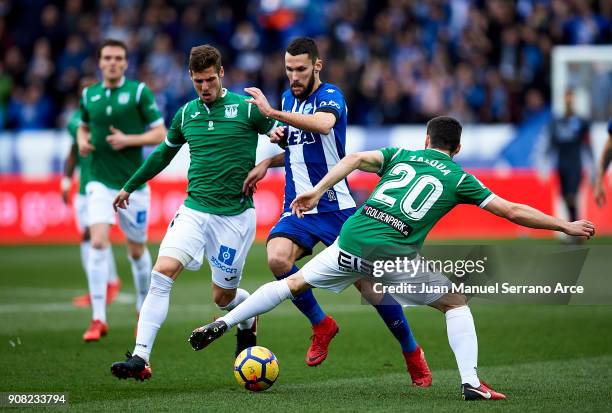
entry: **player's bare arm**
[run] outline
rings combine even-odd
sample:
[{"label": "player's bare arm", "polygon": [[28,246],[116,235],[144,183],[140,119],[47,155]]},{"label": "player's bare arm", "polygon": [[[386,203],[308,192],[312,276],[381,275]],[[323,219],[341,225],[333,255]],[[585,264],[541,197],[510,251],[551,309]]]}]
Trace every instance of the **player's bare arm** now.
[{"label": "player's bare arm", "polygon": [[163,123],[153,127],[145,133],[141,134],[128,135],[123,133],[122,131],[116,128],[112,127],[110,129],[111,134],[108,135],[106,139],[114,150],[120,150],[130,146],[135,146],[156,145],[162,142],[166,133],[166,129]]},{"label": "player's bare arm", "polygon": [[129,199],[130,193],[160,173],[171,161],[181,148],[179,147],[170,147],[163,141],[149,156],[141,166],[126,183],[113,202],[113,207],[116,212],[118,208],[125,209],[129,204]]},{"label": "player's bare arm", "polygon": [[242,191],[248,196],[255,192],[257,185],[257,183],[265,177],[269,168],[278,167],[284,166],[284,153],[280,153],[272,157],[266,159],[262,161],[253,168],[248,174],[244,181]]},{"label": "player's bare arm", "polygon": [[78,145],[75,142],[71,147],[68,155],[65,162],[64,167],[64,174],[61,180],[60,187],[63,202],[68,205],[68,198],[69,192],[72,182],[72,178],[77,162]]},{"label": "player's bare arm", "polygon": [[606,171],[609,165],[612,161],[612,136],[611,134],[608,140],[605,145],[597,174],[595,185],[594,194],[595,200],[598,206],[601,207],[606,204],[606,197],[604,187],[604,183]]},{"label": "player's bare arm", "polygon": [[302,219],[304,212],[311,210],[316,206],[319,200],[327,190],[345,178],[352,172],[357,169],[366,172],[378,172],[383,163],[383,154],[379,151],[367,151],[349,154],[339,161],[321,180],[312,190],[297,196],[291,205],[292,212]]},{"label": "player's bare arm", "polygon": [[484,209],[496,215],[504,218],[516,224],[537,229],[548,229],[563,232],[569,235],[586,237],[588,239],[595,234],[595,227],[593,223],[587,220],[581,220],[570,222],[548,215],[532,207],[522,204],[510,202],[497,196],[486,205]]},{"label": "player's bare arm", "polygon": [[77,141],[80,155],[85,156],[89,155],[95,149],[90,140],[91,138],[89,127],[85,124],[81,124],[77,130]]},{"label": "player's bare arm", "polygon": [[326,112],[318,112],[307,115],[303,114],[286,112],[275,109],[271,107],[267,99],[261,90],[255,87],[244,88],[244,90],[253,97],[246,102],[255,104],[263,115],[305,131],[319,133],[324,135],[329,134],[336,122],[336,118],[333,114]]}]

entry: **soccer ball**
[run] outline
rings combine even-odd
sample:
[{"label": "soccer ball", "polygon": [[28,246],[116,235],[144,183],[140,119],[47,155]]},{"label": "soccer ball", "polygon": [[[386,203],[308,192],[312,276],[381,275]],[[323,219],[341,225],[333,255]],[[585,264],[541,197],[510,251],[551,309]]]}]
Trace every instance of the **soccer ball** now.
[{"label": "soccer ball", "polygon": [[248,390],[253,391],[262,391],[267,389],[273,385],[279,374],[279,367],[278,362],[274,354],[266,348],[261,346],[254,346],[246,349],[241,352],[236,359],[234,365],[234,374],[236,379],[239,384]]}]

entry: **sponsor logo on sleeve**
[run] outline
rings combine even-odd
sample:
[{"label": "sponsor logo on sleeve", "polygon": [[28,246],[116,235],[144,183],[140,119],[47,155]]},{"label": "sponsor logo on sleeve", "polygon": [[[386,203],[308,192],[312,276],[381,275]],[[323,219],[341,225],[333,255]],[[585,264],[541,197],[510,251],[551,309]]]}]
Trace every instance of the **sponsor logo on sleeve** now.
[{"label": "sponsor logo on sleeve", "polygon": [[339,104],[336,102],[332,100],[327,100],[329,101],[321,101],[319,105],[319,107],[332,107],[338,109],[336,110],[340,110],[341,109]]}]

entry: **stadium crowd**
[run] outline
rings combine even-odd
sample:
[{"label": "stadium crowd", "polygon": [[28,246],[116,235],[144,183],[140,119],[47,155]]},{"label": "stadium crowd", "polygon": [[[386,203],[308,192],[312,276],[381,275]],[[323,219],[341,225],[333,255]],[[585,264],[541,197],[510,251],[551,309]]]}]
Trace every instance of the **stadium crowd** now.
[{"label": "stadium crowd", "polygon": [[63,127],[68,114],[78,105],[79,78],[96,73],[96,46],[104,37],[125,40],[130,48],[128,77],[144,80],[151,88],[166,119],[174,113],[180,103],[194,96],[186,65],[189,49],[196,44],[212,43],[223,52],[226,77],[224,84],[236,92],[248,85],[259,85],[275,106],[286,84],[282,51],[292,36],[303,35],[315,37],[324,58],[323,79],[338,85],[346,93],[350,124],[377,125],[421,122],[439,114],[447,114],[466,122],[519,122],[525,116],[530,101],[547,101],[550,87],[550,57],[552,46],[559,44],[604,44],[612,41],[612,2],[601,0],[356,0],[200,1],[174,0],[109,0],[87,1],[0,0],[0,127],[19,130]]}]

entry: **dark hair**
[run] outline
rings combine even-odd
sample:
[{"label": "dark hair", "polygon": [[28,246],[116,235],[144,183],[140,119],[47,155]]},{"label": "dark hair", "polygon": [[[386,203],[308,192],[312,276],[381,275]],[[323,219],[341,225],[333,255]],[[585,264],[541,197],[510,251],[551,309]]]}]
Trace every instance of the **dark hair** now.
[{"label": "dark hair", "polygon": [[216,73],[219,73],[222,65],[221,55],[218,49],[212,46],[206,44],[191,48],[188,67],[191,72],[201,72],[214,65]]},{"label": "dark hair", "polygon": [[106,39],[99,45],[97,53],[98,61],[101,57],[102,49],[109,46],[118,47],[122,48],[125,52],[127,59],[127,55],[128,51],[126,43],[120,40],[114,39]]},{"label": "dark hair", "polygon": [[314,64],[319,57],[318,48],[313,38],[305,37],[300,37],[291,41],[291,42],[287,47],[286,52],[293,56],[296,56],[302,54],[307,54]]},{"label": "dark hair", "polygon": [[430,138],[430,144],[432,148],[447,150],[452,153],[456,150],[460,143],[462,127],[459,121],[451,117],[443,116],[432,118],[427,124],[427,134]]}]

